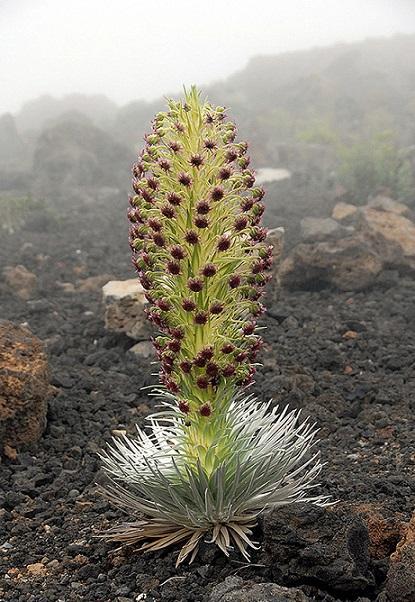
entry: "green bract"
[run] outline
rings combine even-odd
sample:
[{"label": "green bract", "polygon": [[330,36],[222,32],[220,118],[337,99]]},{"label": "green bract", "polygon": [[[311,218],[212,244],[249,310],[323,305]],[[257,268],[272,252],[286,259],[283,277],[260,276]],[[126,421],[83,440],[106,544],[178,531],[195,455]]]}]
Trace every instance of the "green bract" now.
[{"label": "green bract", "polygon": [[169,112],[156,114],[152,133],[146,136],[147,144],[133,168],[133,187],[135,195],[130,198],[130,242],[134,262],[150,306],[148,316],[162,333],[154,341],[161,365],[160,380],[163,388],[155,393],[163,396],[167,410],[151,418],[149,435],[139,429],[137,440],[115,439],[113,447],[101,457],[112,481],[106,488],[108,497],[130,511],[142,513],[141,520],[114,529],[108,537],[131,543],[144,540],[143,549],[158,549],[177,542],[186,542],[178,558],[179,563],[189,554],[194,558],[201,538],[207,534],[226,554],[234,543],[246,557],[256,516],[264,509],[302,499],[324,500],[308,497],[307,492],[321,467],[317,454],[306,460],[304,456],[312,444],[315,434],[306,421],[298,425],[298,413],[284,411],[280,414],[239,393],[253,380],[255,358],[261,344],[255,320],[264,310],[260,301],[272,259],[272,247],[266,244],[266,232],[261,226],[263,189],[256,187],[254,175],[248,168],[247,144],[236,141],[236,125],[226,120],[224,109],[201,102],[196,89],[192,88],[183,102],[169,101]]}]

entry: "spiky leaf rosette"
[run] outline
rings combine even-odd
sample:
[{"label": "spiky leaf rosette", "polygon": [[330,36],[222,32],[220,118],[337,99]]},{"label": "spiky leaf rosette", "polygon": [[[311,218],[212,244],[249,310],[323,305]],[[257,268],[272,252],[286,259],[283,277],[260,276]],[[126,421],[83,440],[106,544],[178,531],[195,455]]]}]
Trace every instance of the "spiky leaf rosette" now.
[{"label": "spiky leaf rosette", "polygon": [[147,145],[133,169],[133,186],[135,194],[130,200],[129,218],[132,223],[130,239],[134,262],[152,308],[147,314],[163,333],[155,342],[161,363],[161,379],[167,389],[178,396],[181,411],[187,414],[199,413],[206,418],[214,412],[222,412],[236,385],[249,383],[254,372],[253,362],[262,340],[256,334],[256,317],[262,313],[261,290],[269,277],[264,273],[271,264],[272,248],[264,243],[266,232],[261,226],[263,189],[254,186],[255,177],[248,167],[247,144],[235,141],[236,129],[234,124],[226,120],[223,108],[201,102],[198,94],[193,87],[184,102],[169,101],[169,112],[156,115],[152,133],[146,136]]},{"label": "spiky leaf rosette", "polygon": [[252,396],[232,401],[223,419],[227,428],[217,433],[216,444],[227,450],[226,456],[207,471],[200,462],[195,467],[189,459],[186,447],[186,424],[177,412],[172,412],[169,425],[162,424],[154,417],[150,419],[151,431],[149,435],[138,428],[138,436],[135,441],[126,437],[113,439],[113,445],[102,456],[105,469],[112,479],[103,491],[111,501],[129,513],[141,512],[145,519],[120,525],[109,532],[107,538],[129,544],[143,543],[141,550],[157,550],[179,542],[184,544],[177,560],[178,565],[189,556],[191,561],[195,558],[201,539],[209,534],[212,540],[227,556],[234,545],[249,560],[248,548],[256,548],[251,536],[258,514],[267,509],[301,501],[309,501],[323,505],[327,499],[309,494],[321,469],[318,453],[307,454],[315,442],[315,430],[307,421],[299,422],[299,412],[284,409],[279,415],[277,408],[270,410],[270,403],[260,405]]},{"label": "spiky leaf rosette", "polygon": [[169,112],[156,115],[152,134],[146,135],[147,145],[133,169],[135,195],[130,198],[130,241],[134,262],[150,303],[149,317],[163,333],[155,341],[161,364],[161,382],[164,388],[156,391],[167,408],[150,419],[149,434],[139,429],[137,439],[115,439],[112,447],[102,457],[111,482],[103,488],[108,497],[129,512],[141,514],[140,520],[113,529],[106,537],[128,543],[144,542],[141,549],[156,550],[178,542],[184,544],[177,563],[189,555],[193,560],[202,537],[208,535],[227,554],[234,545],[247,557],[256,516],[265,509],[300,500],[324,503],[324,499],[310,496],[309,491],[322,467],[317,454],[307,454],[314,443],[315,431],[305,422],[300,423],[298,413],[285,410],[280,414],[240,393],[253,377],[255,357],[260,345],[255,319],[263,310],[260,300],[271,262],[272,248],[265,244],[266,231],[260,226],[263,190],[254,186],[254,176],[248,169],[247,144],[236,142],[236,126],[226,120],[223,108],[203,103],[193,87],[183,102],[169,101]]}]

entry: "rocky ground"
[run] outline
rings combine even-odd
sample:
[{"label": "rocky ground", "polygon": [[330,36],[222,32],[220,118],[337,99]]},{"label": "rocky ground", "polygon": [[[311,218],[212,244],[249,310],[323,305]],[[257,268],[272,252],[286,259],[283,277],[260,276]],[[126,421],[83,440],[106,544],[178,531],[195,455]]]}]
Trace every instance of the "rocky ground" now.
[{"label": "rocky ground", "polygon": [[128,350],[134,343],[124,335],[109,334],[104,328],[101,287],[106,280],[132,277],[122,199],[109,202],[102,198],[97,204],[62,210],[62,218],[47,223],[47,233],[39,223],[29,223],[21,232],[3,237],[0,246],[0,267],[22,265],[37,278],[27,280],[26,290],[20,292],[6,274],[0,282],[1,318],[25,324],[47,345],[53,390],[49,405],[46,430],[39,442],[23,449],[7,445],[0,467],[0,599],[9,602],[115,602],[150,601],[226,602],[343,601],[413,602],[415,595],[413,571],[415,527],[407,525],[414,507],[415,440],[413,426],[415,371],[415,279],[397,275],[381,278],[367,291],[350,293],[331,290],[282,292],[277,300],[268,300],[269,311],[264,319],[266,348],[254,390],[261,399],[302,408],[320,427],[320,450],[326,463],[319,488],[341,502],[329,511],[299,506],[284,509],[261,520],[256,538],[264,544],[248,564],[235,554],[229,561],[207,545],[193,565],[174,568],[177,550],[145,555],[101,541],[96,535],[122,517],[95,492],[100,466],[97,453],[117,430],[133,430],[153,408],[153,401],[140,388],[156,381],[150,359],[138,358]]}]

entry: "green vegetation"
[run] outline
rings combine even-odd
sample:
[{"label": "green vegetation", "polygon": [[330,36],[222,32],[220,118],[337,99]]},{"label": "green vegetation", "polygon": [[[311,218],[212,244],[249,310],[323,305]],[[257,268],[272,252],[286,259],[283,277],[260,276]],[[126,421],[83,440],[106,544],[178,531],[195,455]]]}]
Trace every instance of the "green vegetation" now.
[{"label": "green vegetation", "polygon": [[368,196],[382,189],[386,189],[393,198],[410,201],[414,194],[415,182],[411,164],[397,144],[394,134],[390,131],[384,131],[372,135],[369,139],[364,136],[358,137],[349,145],[343,144],[339,145],[338,151],[340,163],[339,170],[339,179],[351,194],[356,202],[365,203]]},{"label": "green vegetation", "polygon": [[365,116],[359,131],[347,132],[339,125],[335,125],[335,121],[331,115],[317,118],[310,118],[298,126],[294,135],[297,141],[309,144],[319,144],[331,148],[337,160],[337,167],[336,172],[339,182],[343,184],[356,203],[365,203],[369,195],[384,189],[394,198],[406,201],[415,200],[415,180],[413,167],[405,149],[401,147],[396,128],[391,115],[384,111],[374,111]]},{"label": "green vegetation", "polygon": [[30,197],[10,197],[4,196],[0,198],[0,228],[10,234],[12,234],[24,226],[31,214],[35,211],[44,210],[45,206],[43,201],[35,200]]}]

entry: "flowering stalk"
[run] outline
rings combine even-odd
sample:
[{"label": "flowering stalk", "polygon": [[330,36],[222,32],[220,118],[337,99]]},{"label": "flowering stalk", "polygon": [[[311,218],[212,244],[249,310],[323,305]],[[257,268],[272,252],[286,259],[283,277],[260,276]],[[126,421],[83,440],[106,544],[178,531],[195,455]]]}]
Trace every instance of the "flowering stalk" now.
[{"label": "flowering stalk", "polygon": [[[149,302],[148,316],[161,332],[154,342],[161,365],[160,377],[168,410],[152,419],[152,434],[148,436],[139,430],[139,443],[120,441],[103,457],[107,471],[116,478],[107,491],[112,499],[144,514],[144,521],[113,531],[112,537],[130,542],[144,540],[150,550],[188,538],[178,561],[196,551],[200,537],[208,531],[226,554],[233,540],[245,555],[256,514],[266,507],[304,497],[304,492],[321,467],[315,455],[313,469],[296,479],[304,452],[311,444],[314,434],[308,425],[296,426],[297,414],[265,413],[253,399],[241,399],[238,392],[252,382],[256,355],[261,345],[256,320],[264,311],[261,300],[272,258],[272,247],[266,244],[266,231],[261,226],[263,189],[255,186],[254,174],[248,168],[247,143],[236,141],[236,126],[225,118],[224,108],[202,103],[196,89],[192,88],[183,102],[169,101],[169,111],[155,115],[152,133],[146,136],[146,145],[133,169],[133,196],[129,197],[130,242],[135,266]],[[259,479],[255,490],[248,494],[249,484],[256,483],[255,476]],[[157,484],[165,490],[160,499]],[[202,505],[194,508],[195,497]],[[168,421],[169,427],[161,426],[163,420]],[[278,446],[273,452],[270,442]]]}]

